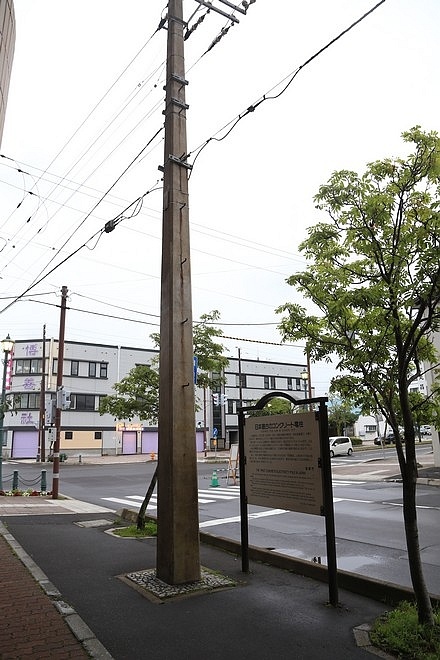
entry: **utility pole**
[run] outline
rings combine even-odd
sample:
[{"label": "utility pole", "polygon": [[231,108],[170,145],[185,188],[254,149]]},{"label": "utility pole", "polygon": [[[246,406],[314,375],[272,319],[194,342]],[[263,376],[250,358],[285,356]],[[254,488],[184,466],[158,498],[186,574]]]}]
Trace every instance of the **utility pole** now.
[{"label": "utility pole", "polygon": [[188,175],[186,129],[185,74],[182,0],[168,0],[168,21],[165,126],[161,295],[158,466],[158,522],[156,575],[165,583],[176,585],[200,580],[200,563],[197,467],[195,431],[195,403],[193,377],[193,342],[188,198]]},{"label": "utility pole", "polygon": [[66,304],[68,288],[64,285],[61,290],[61,304],[57,364],[56,397],[55,428],[55,438],[53,454],[53,471],[52,494],[52,499],[58,499],[59,487],[60,451],[61,410],[62,403],[59,394],[62,388],[63,378],[64,344],[65,326]]},{"label": "utility pole", "polygon": [[46,331],[46,326],[44,323],[43,330],[42,353],[42,374],[40,392],[40,406],[39,429],[39,449],[38,454],[40,462],[45,462],[45,402],[46,384],[45,359]]}]

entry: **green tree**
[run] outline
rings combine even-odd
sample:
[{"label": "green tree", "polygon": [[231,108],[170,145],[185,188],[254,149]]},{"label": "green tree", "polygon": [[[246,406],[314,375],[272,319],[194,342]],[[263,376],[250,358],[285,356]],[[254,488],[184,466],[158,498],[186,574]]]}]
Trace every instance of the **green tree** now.
[{"label": "green tree", "polygon": [[352,411],[352,406],[350,402],[346,400],[342,400],[334,395],[330,395],[329,399],[328,410],[329,434],[332,435],[341,435],[345,433],[344,429],[348,426],[352,426],[358,417],[358,415]]},{"label": "green tree", "polygon": [[148,421],[152,423],[157,423],[158,417],[158,399],[159,377],[157,371],[149,365],[136,365],[125,378],[113,385],[116,394],[102,397],[100,401],[99,411],[101,415],[109,413],[119,420],[130,420],[134,417],[138,417],[143,421]]},{"label": "green tree", "polygon": [[[220,313],[217,309],[201,315],[200,320],[193,323],[193,349],[198,361],[197,384],[202,389],[212,389],[218,386],[223,380],[223,372],[229,362],[228,358],[224,356],[225,348],[217,339],[222,337],[223,331],[214,325],[220,318]],[[160,347],[160,333],[154,333],[150,335],[156,347]]]},{"label": "green tree", "polygon": [[[113,386],[117,395],[111,395],[101,398],[99,414],[110,413],[117,419],[131,419],[138,416],[141,420],[157,424],[159,408],[159,375],[156,367],[160,368],[159,360],[153,360],[152,366],[140,365],[133,368],[125,378]],[[198,359],[198,385],[204,389],[216,386],[223,380],[223,371],[229,360],[223,356],[224,347],[214,339],[222,336],[223,332],[212,324],[220,318],[219,312],[215,310],[201,316],[200,321],[194,324],[193,332],[194,352]],[[149,485],[137,518],[137,528],[142,529],[145,524],[145,512],[157,481],[157,468]],[[160,348],[160,333],[154,333],[150,336],[156,346]]]},{"label": "green tree", "polygon": [[[331,389],[343,398],[348,397],[362,408],[380,411],[394,432],[403,488],[403,511],[410,572],[418,609],[419,621],[432,626],[434,622],[431,604],[423,575],[420,552],[416,505],[417,463],[415,449],[415,411],[409,395],[409,385],[423,373],[424,365],[438,366],[439,359],[430,335],[440,327],[440,198],[440,142],[437,132],[425,132],[416,127],[402,135],[404,141],[414,145],[412,153],[406,158],[386,159],[370,163],[362,177],[351,171],[336,171],[315,197],[317,208],[327,213],[326,219],[311,227],[301,249],[309,263],[307,269],[290,277],[288,283],[314,304],[317,312],[312,314],[301,305],[293,303],[284,304],[277,311],[285,314],[279,327],[286,340],[305,340],[313,360],[336,360],[336,368],[340,374],[333,379]],[[438,399],[439,387],[436,383],[430,401]],[[405,444],[399,429],[402,423]]]},{"label": "green tree", "polygon": [[248,412],[249,416],[254,417],[272,415],[288,414],[292,413],[292,405],[290,401],[284,398],[280,397],[273,397],[266,405],[263,409]]}]

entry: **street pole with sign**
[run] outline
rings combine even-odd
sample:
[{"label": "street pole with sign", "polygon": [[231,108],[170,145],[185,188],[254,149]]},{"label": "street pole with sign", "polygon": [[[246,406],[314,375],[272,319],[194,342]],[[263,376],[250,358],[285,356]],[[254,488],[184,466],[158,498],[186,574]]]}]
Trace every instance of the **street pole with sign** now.
[{"label": "street pole with sign", "polygon": [[3,372],[0,415],[0,490],[3,490],[3,479],[2,475],[3,459],[3,447],[5,443],[4,440],[4,420],[6,409],[6,379],[8,363],[10,354],[14,346],[14,342],[9,335],[0,343],[4,354],[3,365]]}]

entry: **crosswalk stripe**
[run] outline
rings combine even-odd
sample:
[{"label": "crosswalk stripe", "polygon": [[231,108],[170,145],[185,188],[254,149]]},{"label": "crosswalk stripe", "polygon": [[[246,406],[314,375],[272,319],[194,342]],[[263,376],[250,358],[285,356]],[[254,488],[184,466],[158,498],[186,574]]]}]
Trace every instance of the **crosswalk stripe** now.
[{"label": "crosswalk stripe", "polygon": [[199,491],[199,502],[200,500],[200,494],[210,496],[208,497],[213,497],[217,499],[226,500],[230,500],[235,499],[239,497],[239,493],[232,495],[231,494],[227,495],[220,493],[216,490],[215,492],[200,490]]},{"label": "crosswalk stripe", "polygon": [[[130,500],[126,499],[118,498],[109,497],[105,498],[101,498],[102,500],[116,503],[117,504],[124,504],[129,506],[133,506],[134,502]],[[147,508],[150,509],[155,509],[158,507],[157,506],[153,504],[149,504]]]}]

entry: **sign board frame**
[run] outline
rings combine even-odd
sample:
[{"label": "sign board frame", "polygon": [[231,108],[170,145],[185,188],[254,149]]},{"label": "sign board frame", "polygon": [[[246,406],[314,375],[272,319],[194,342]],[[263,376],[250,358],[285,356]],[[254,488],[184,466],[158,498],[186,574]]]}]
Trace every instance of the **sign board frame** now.
[{"label": "sign board frame", "polygon": [[[322,491],[322,506],[319,514],[325,516],[329,596],[330,604],[336,607],[338,603],[338,595],[335,530],[331,468],[328,427],[327,397],[305,398],[298,400],[284,392],[274,391],[265,395],[253,406],[242,407],[238,409],[239,425],[239,454],[240,488],[241,549],[242,571],[249,572],[249,548],[247,471],[245,449],[245,427],[249,419],[258,420],[258,417],[245,417],[248,412],[262,410],[273,397],[288,399],[294,406],[315,404],[317,408],[315,412],[320,437],[315,438],[315,450],[319,445],[319,466],[321,471]],[[316,484],[314,479],[315,489],[312,493],[315,508],[318,498]],[[293,451],[290,455],[290,464],[296,458],[304,458]],[[271,424],[276,424],[278,418],[285,418],[274,414],[271,418]],[[292,505],[298,503],[298,494],[290,497]],[[249,492],[252,500],[255,494],[252,485]],[[278,453],[280,443],[278,438],[276,442]],[[269,495],[258,493],[263,499]],[[266,451],[261,455],[267,459]],[[293,420],[297,415],[289,415]],[[266,460],[264,469],[268,469]],[[259,440],[255,439],[255,447]]]},{"label": "sign board frame", "polygon": [[316,515],[324,516],[324,508],[319,435],[319,423],[316,412],[312,412],[247,418],[244,432],[244,446],[246,470],[246,488],[247,503],[272,508],[276,508]]}]

